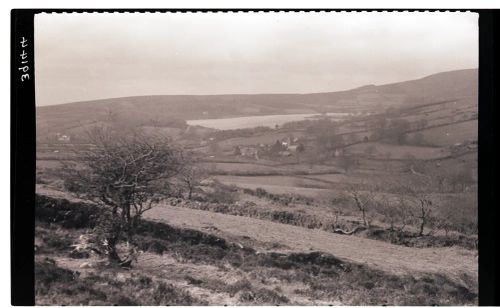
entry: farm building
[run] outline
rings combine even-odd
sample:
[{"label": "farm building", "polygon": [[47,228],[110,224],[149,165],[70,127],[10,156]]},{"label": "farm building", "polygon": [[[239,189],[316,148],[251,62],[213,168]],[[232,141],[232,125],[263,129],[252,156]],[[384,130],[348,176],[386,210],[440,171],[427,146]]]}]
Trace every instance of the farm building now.
[{"label": "farm building", "polygon": [[259,159],[259,151],[257,148],[253,147],[240,146],[236,146],[234,150],[235,155],[239,155],[247,157],[252,157],[256,159]]},{"label": "farm building", "polygon": [[64,134],[58,133],[55,135],[57,136],[57,140],[60,142],[69,142],[71,140],[70,136]]}]

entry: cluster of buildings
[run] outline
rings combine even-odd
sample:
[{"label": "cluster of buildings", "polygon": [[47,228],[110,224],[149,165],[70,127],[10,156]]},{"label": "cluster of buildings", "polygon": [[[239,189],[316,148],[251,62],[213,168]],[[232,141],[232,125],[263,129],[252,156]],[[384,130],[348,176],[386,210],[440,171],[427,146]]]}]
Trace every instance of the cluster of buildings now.
[{"label": "cluster of buildings", "polygon": [[239,156],[250,157],[258,160],[262,154],[275,155],[284,157],[293,156],[294,153],[302,151],[304,149],[304,145],[301,143],[299,138],[290,137],[286,137],[279,140],[279,139],[273,144],[265,144],[261,143],[255,146],[245,146],[239,145],[234,147],[234,154]]},{"label": "cluster of buildings", "polygon": [[63,143],[67,143],[71,141],[71,137],[68,135],[61,133],[57,132],[59,133],[54,133],[48,134],[47,138],[49,141],[53,141]]}]

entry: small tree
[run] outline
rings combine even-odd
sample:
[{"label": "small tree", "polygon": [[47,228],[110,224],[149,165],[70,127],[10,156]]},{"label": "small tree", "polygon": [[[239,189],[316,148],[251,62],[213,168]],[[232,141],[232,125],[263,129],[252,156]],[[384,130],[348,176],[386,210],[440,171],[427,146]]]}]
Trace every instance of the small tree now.
[{"label": "small tree", "polygon": [[303,153],[305,151],[305,147],[304,144],[300,143],[297,147],[296,149],[297,153]]},{"label": "small tree", "polygon": [[439,218],[440,226],[447,232],[450,230],[458,231],[464,234],[477,234],[478,211],[477,210],[477,193],[475,192],[454,194],[452,198],[449,198],[439,210]]},{"label": "small tree", "polygon": [[381,127],[376,131],[375,136],[400,144],[403,144],[406,140],[406,134],[408,130],[409,130],[411,126],[409,121],[402,119],[397,118],[391,120],[389,125],[386,124],[382,127]]},{"label": "small tree", "polygon": [[357,187],[353,185],[350,185],[347,190],[348,193],[351,197],[356,207],[361,214],[362,222],[365,227],[370,227],[370,222],[367,215],[370,207],[374,201],[374,197],[372,192],[366,191],[367,192],[362,191]]},{"label": "small tree", "polygon": [[179,180],[183,183],[186,188],[188,192],[188,199],[192,199],[192,195],[196,187],[200,186],[201,182],[208,177],[208,173],[206,169],[202,167],[192,153],[186,153],[182,155],[180,172],[178,176]]},{"label": "small tree", "polygon": [[398,233],[402,233],[409,222],[409,215],[408,206],[406,200],[402,197],[395,197],[391,198],[386,195],[381,195],[378,199],[376,203],[378,212],[383,215],[385,221],[389,223],[389,230],[394,231]]},{"label": "small tree", "polygon": [[436,205],[431,198],[430,192],[432,192],[433,187],[429,187],[431,183],[425,179],[414,179],[411,183],[401,184],[401,194],[407,197],[407,200],[413,204],[413,207],[409,207],[411,216],[417,220],[419,231],[418,235],[423,237],[425,228],[431,225],[434,220]]},{"label": "small tree", "polygon": [[433,209],[433,203],[431,199],[419,197],[418,199],[419,209],[417,212],[418,214],[414,216],[419,219],[420,223],[419,228],[419,236],[423,236],[425,226],[428,225],[432,218],[431,214]]},{"label": "small tree", "polygon": [[179,156],[180,151],[172,146],[167,140],[144,135],[137,131],[125,136],[119,134],[108,129],[98,128],[88,133],[92,146],[85,150],[75,153],[79,162],[84,167],[80,169],[68,165],[63,169],[66,188],[71,191],[102,206],[103,211],[95,231],[96,238],[108,256],[110,262],[130,265],[129,254],[124,260],[118,253],[117,246],[121,240],[125,240],[128,244],[133,244],[133,236],[139,219],[144,212],[150,209],[161,200],[169,195],[170,187],[168,180],[178,173],[180,169]]},{"label": "small tree", "polygon": [[240,146],[235,146],[234,148],[233,155],[237,156],[241,156],[242,154]]},{"label": "small tree", "polygon": [[234,185],[226,185],[222,183],[217,180],[213,180],[210,186],[211,186],[212,190],[206,193],[205,197],[208,202],[224,204],[231,204],[237,201],[239,197],[238,194],[238,188]]},{"label": "small tree", "polygon": [[465,188],[474,183],[474,179],[473,178],[471,169],[472,169],[469,165],[465,165],[450,175],[449,181],[452,186],[454,191],[462,192],[466,189]]}]

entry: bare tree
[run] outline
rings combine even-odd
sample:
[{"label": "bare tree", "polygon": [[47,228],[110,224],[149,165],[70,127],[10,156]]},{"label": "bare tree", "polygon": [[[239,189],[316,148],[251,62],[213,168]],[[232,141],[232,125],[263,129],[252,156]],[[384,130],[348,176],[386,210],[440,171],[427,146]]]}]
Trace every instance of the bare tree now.
[{"label": "bare tree", "polygon": [[439,209],[439,214],[438,221],[440,228],[444,229],[446,236],[452,230],[465,234],[477,234],[477,193],[473,192],[457,194],[451,199],[445,200],[444,206]]},{"label": "bare tree", "polygon": [[453,190],[456,192],[464,192],[466,188],[474,183],[474,180],[472,174],[472,170],[471,166],[467,165],[465,165],[460,168],[454,172],[449,175],[449,181],[452,186]]},{"label": "bare tree", "polygon": [[63,169],[66,188],[82,197],[93,201],[102,206],[103,213],[96,229],[96,235],[110,261],[123,264],[130,261],[119,256],[117,246],[122,239],[126,240],[127,244],[133,244],[133,236],[139,219],[144,212],[150,209],[161,200],[169,195],[170,189],[169,180],[180,171],[180,165],[178,155],[180,151],[171,145],[166,139],[146,136],[138,132],[133,132],[129,135],[125,136],[104,128],[96,128],[87,134],[93,146],[75,153],[79,162],[84,168],[76,168],[68,165]]},{"label": "bare tree", "polygon": [[410,214],[408,206],[406,199],[402,196],[394,196],[390,197],[384,194],[382,194],[376,201],[377,211],[385,217],[385,221],[389,223],[389,230],[396,232],[400,234],[404,231],[405,227],[410,223]]},{"label": "bare tree", "polygon": [[186,188],[188,192],[188,199],[192,199],[192,195],[195,189],[200,185],[202,181],[208,177],[208,171],[200,165],[200,163],[195,157],[193,153],[184,153],[182,156],[181,168],[178,176],[179,180],[183,183]]},{"label": "bare tree", "polygon": [[433,201],[425,197],[419,197],[418,199],[417,197],[419,207],[418,214],[414,216],[419,219],[420,223],[419,228],[419,236],[423,236],[425,226],[428,225],[431,220],[431,216],[433,208]]},{"label": "bare tree", "polygon": [[373,205],[374,200],[374,196],[372,192],[368,191],[362,191],[354,185],[350,185],[347,190],[348,194],[350,195],[353,200],[356,207],[361,214],[364,227],[370,227],[370,221],[367,214],[371,205]]},{"label": "bare tree", "polygon": [[[430,181],[423,180],[419,179],[413,179],[413,181],[409,183],[401,184],[401,193],[407,197],[407,200],[413,204],[413,207],[409,206],[410,213],[417,221],[419,231],[418,235],[423,237],[425,228],[430,226],[434,219],[433,213],[436,208],[436,205],[431,198],[430,194],[433,190],[428,186],[432,185]],[[431,230],[429,234],[433,231]]]}]

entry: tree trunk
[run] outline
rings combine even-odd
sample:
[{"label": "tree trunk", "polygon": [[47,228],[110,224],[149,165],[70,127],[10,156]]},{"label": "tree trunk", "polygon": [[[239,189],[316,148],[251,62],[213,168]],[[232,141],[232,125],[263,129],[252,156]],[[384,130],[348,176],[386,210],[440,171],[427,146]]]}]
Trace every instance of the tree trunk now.
[{"label": "tree trunk", "polygon": [[121,220],[123,230],[124,230],[127,240],[129,240],[132,227],[131,224],[132,224],[130,210],[130,206],[128,205],[123,205],[122,208],[122,222]]},{"label": "tree trunk", "polygon": [[122,262],[117,252],[116,253],[116,249],[113,248],[108,251],[108,261],[109,259],[110,263],[114,263],[118,264]]},{"label": "tree trunk", "polygon": [[420,216],[421,222],[420,227],[419,236],[423,236],[425,223],[426,223],[426,215],[424,201],[421,200],[420,202],[421,204],[421,218]]},{"label": "tree trunk", "polygon": [[121,258],[119,256],[117,251],[116,250],[116,244],[114,240],[112,239],[108,239],[108,246],[107,250],[108,258],[109,262],[114,264],[118,264],[122,262]]}]

